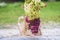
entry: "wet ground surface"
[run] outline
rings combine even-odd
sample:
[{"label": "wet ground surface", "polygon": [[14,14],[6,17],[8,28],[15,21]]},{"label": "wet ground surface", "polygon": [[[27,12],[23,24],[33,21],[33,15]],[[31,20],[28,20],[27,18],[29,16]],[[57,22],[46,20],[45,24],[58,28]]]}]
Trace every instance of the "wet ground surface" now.
[{"label": "wet ground surface", "polygon": [[60,40],[60,36],[49,37],[45,37],[44,36],[40,37],[8,37],[0,39],[1,40]]},{"label": "wet ground surface", "polygon": [[[18,25],[7,25],[7,26],[3,25],[2,26],[4,26],[3,28],[2,27],[0,27],[0,40],[60,40],[60,23],[55,23],[55,22],[41,23],[41,31],[42,31],[42,36],[28,37],[26,36],[27,37],[19,36],[19,33],[17,28]],[[0,26],[1,26],[1,25]]]},{"label": "wet ground surface", "polygon": [[42,36],[32,37],[23,37],[18,35],[18,30],[16,29],[2,29],[4,30],[0,29],[0,40],[60,40],[60,28],[55,28],[57,29],[44,29],[40,30],[42,31]]}]

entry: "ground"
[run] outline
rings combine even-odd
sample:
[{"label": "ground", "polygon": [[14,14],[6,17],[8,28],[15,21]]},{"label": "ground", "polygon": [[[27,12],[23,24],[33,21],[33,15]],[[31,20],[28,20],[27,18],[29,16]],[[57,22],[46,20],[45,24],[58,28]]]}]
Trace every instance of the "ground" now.
[{"label": "ground", "polygon": [[[18,32],[18,29],[17,29],[18,25],[9,25],[10,28],[7,29],[5,28],[5,29],[0,29],[0,40],[28,40],[29,39],[29,40],[60,40],[60,23],[55,23],[55,22],[51,21],[47,23],[41,23],[41,31],[42,31],[42,36],[34,36],[34,37],[29,37],[29,36],[19,36],[19,32]],[[12,26],[11,28],[10,26]],[[12,28],[13,27],[13,28]]]}]

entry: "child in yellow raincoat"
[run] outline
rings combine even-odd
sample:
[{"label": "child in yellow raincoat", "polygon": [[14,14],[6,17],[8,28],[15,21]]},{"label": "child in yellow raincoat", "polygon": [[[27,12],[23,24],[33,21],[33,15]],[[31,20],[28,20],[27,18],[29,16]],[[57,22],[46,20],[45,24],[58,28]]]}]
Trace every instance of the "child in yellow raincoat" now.
[{"label": "child in yellow raincoat", "polygon": [[40,15],[39,11],[41,8],[46,6],[47,5],[42,2],[40,1],[42,0],[25,0],[24,6],[25,16],[26,16],[25,19],[26,23],[28,23],[28,29],[30,29],[32,33],[32,34],[36,35],[38,32],[40,24]]}]

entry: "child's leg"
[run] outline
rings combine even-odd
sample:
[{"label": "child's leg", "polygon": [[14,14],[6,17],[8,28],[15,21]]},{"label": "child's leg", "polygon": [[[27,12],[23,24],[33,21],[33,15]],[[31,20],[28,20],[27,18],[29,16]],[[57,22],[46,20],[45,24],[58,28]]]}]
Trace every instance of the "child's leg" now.
[{"label": "child's leg", "polygon": [[27,29],[27,25],[25,21],[25,17],[23,16],[22,16],[18,18],[18,27],[19,35],[21,36],[26,34]]},{"label": "child's leg", "polygon": [[27,17],[25,17],[24,20],[25,23],[23,31],[23,35],[28,36],[26,35],[30,35],[27,33],[29,22],[29,21]]},{"label": "child's leg", "polygon": [[22,33],[23,37],[25,34],[26,36],[27,26],[25,23],[23,30],[22,29]]}]

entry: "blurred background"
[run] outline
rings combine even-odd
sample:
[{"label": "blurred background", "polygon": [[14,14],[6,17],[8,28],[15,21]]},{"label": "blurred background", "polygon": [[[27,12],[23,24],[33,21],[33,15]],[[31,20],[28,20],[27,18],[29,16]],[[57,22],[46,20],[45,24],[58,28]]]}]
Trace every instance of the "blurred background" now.
[{"label": "blurred background", "polygon": [[[17,26],[18,22],[18,17],[23,16],[24,16],[24,11],[23,7],[24,3],[24,0],[0,0],[0,39],[4,38],[4,37],[13,36],[11,35],[17,36],[18,34],[18,24]],[[54,38],[56,34],[57,35],[59,36],[60,34],[60,0],[41,0],[47,4],[47,6],[43,8],[39,11],[40,15],[41,24],[42,32],[43,35],[47,35],[46,39],[49,35],[53,35],[51,37],[53,36]],[[58,38],[56,39],[58,40]],[[13,37],[11,37],[11,38],[12,38]],[[10,38],[9,37],[9,39],[10,39]],[[14,39],[15,39],[15,38],[14,37]],[[45,38],[44,37],[44,39],[45,39]],[[60,39],[60,38],[59,37],[59,39]],[[6,39],[4,39],[4,40],[5,40]]]},{"label": "blurred background", "polygon": [[[17,24],[18,18],[19,16],[24,15],[24,9],[23,8],[24,0],[0,0],[0,27],[1,25],[5,25],[12,24],[10,25],[15,24]],[[60,22],[60,0],[43,0],[41,1],[46,2],[47,6],[45,7],[40,10],[40,17],[42,22],[54,21],[55,22]]]}]

